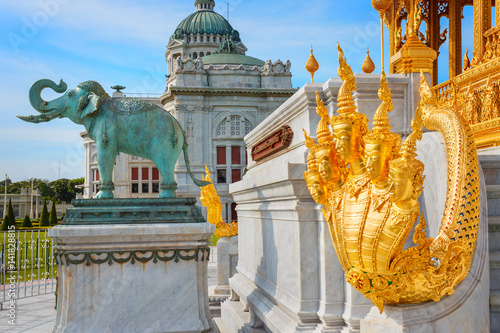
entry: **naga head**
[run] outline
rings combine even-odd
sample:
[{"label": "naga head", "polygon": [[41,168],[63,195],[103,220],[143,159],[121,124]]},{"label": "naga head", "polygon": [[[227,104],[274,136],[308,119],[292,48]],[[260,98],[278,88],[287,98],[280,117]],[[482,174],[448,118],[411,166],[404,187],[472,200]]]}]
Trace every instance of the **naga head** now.
[{"label": "naga head", "polygon": [[389,170],[389,161],[399,156],[399,151],[401,147],[401,140],[400,136],[390,131],[389,119],[388,112],[393,111],[393,106],[391,94],[386,77],[385,73],[382,71],[381,82],[381,87],[379,90],[378,95],[382,102],[374,115],[373,128],[368,134],[363,137],[365,145],[365,161],[369,178],[376,183],[387,183]]}]

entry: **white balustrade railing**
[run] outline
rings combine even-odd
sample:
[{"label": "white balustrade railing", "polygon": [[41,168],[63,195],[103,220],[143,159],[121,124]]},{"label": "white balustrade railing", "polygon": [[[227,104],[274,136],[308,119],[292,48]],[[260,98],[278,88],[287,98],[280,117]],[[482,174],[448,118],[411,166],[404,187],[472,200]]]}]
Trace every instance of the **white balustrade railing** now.
[{"label": "white balustrade railing", "polygon": [[52,240],[47,236],[47,230],[23,230],[19,231],[15,230],[11,230],[4,232],[0,232],[0,307],[3,301],[3,308],[8,308],[8,302],[12,302],[17,299],[40,295],[55,292],[56,283],[57,267],[54,257]]}]

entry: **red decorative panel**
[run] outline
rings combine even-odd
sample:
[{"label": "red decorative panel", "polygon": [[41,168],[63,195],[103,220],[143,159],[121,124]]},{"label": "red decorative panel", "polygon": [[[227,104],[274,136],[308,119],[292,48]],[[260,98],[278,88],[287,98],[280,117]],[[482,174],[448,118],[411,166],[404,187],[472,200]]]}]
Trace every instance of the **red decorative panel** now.
[{"label": "red decorative panel", "polygon": [[284,125],[256,145],[252,147],[251,153],[253,161],[258,161],[264,158],[274,154],[279,151],[288,147],[289,146],[293,136],[293,132],[289,126]]},{"label": "red decorative panel", "polygon": [[143,167],[142,170],[142,180],[149,180],[149,168],[145,167]]}]

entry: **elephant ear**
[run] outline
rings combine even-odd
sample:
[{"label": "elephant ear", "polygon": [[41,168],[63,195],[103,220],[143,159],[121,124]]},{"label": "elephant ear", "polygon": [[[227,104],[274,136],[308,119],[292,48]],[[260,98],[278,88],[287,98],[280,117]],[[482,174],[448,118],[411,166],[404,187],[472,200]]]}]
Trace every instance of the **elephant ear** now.
[{"label": "elephant ear", "polygon": [[97,111],[100,105],[100,97],[94,93],[92,93],[92,92],[88,94],[88,102],[86,106],[84,107],[83,112],[83,117],[91,114]]}]

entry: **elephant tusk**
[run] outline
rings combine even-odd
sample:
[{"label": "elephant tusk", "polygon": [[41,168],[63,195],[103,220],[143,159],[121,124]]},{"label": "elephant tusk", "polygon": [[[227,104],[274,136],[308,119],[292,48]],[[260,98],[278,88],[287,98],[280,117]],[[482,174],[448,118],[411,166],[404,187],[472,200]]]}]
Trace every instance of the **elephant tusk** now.
[{"label": "elephant tusk", "polygon": [[59,111],[53,111],[46,114],[42,114],[34,116],[35,115],[25,116],[15,116],[22,120],[28,122],[34,123],[47,122],[59,117],[62,113]]}]

